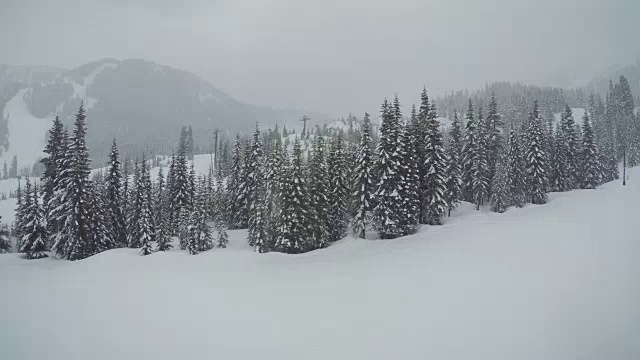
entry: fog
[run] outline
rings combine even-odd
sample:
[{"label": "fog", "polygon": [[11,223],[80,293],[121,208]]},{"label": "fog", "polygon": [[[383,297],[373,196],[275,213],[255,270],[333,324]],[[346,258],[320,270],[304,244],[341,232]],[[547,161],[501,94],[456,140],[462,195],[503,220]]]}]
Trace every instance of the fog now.
[{"label": "fog", "polygon": [[0,63],[50,65],[71,68],[103,57],[147,59],[196,73],[236,98],[253,104],[307,109],[335,115],[376,111],[383,97],[398,93],[405,104],[415,101],[423,84],[434,94],[465,88],[474,89],[494,80],[508,80],[562,86],[570,86],[587,80],[612,65],[634,63],[640,54],[640,43],[635,38],[640,32],[636,22],[640,4],[638,0],[540,0],[536,1],[408,0],[385,1],[295,0],[114,0],[108,1],[86,0],[0,0]]}]

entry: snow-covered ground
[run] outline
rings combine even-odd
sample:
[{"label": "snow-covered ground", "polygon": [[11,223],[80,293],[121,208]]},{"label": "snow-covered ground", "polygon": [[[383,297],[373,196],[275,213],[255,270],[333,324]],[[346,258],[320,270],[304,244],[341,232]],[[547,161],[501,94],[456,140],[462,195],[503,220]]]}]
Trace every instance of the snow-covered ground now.
[{"label": "snow-covered ground", "polygon": [[[582,120],[586,111],[584,108],[571,108],[573,116],[574,122],[579,126],[581,126],[582,122]],[[560,121],[562,113],[557,113],[553,115],[555,119],[554,125],[554,129]]]},{"label": "snow-covered ground", "polygon": [[301,255],[255,254],[245,243],[246,231],[230,231],[230,247],[192,256],[178,250],[141,257],[132,248],[110,251],[76,263],[54,259],[24,260],[13,254],[0,255],[0,348],[5,359],[476,359],[640,359],[640,260],[640,231],[637,225],[640,201],[640,168],[633,168],[626,188],[618,181],[597,189],[550,194],[550,204],[509,210],[506,214],[473,211],[467,203],[443,226],[422,228],[418,234],[393,240],[361,240],[349,237],[326,249]]}]

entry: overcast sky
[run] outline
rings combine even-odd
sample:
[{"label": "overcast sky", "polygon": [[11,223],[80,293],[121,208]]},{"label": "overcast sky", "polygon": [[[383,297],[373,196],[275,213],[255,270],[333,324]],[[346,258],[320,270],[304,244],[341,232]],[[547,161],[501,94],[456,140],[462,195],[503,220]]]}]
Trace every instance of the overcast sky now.
[{"label": "overcast sky", "polygon": [[142,58],[194,72],[240,100],[262,105],[303,108],[337,115],[377,111],[383,97],[399,93],[403,106],[415,101],[423,83],[433,94],[465,88],[473,89],[495,80],[514,80],[532,83],[565,86],[587,79],[611,65],[634,63],[640,56],[639,0],[356,0],[43,0],[0,0],[0,63],[54,65],[69,69],[106,56],[119,59]]}]

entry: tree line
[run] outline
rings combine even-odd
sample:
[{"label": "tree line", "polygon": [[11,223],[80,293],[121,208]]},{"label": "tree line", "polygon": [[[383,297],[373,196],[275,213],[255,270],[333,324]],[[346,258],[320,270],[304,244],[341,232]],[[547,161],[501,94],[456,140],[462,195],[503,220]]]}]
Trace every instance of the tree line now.
[{"label": "tree line", "polygon": [[217,247],[225,247],[228,241],[227,229],[248,229],[248,243],[259,252],[301,253],[325,247],[347,235],[349,230],[362,239],[374,232],[379,238],[390,239],[414,233],[422,225],[440,226],[462,200],[473,203],[477,209],[487,205],[493,212],[505,212],[508,207],[547,203],[549,192],[591,188],[618,178],[618,162],[622,155],[634,166],[640,157],[640,119],[633,112],[633,99],[622,77],[604,102],[592,95],[588,110],[577,126],[570,107],[566,104],[558,122],[542,120],[537,100],[533,102],[522,121],[506,123],[500,113],[497,99],[492,96],[486,107],[469,99],[464,115],[454,112],[451,125],[444,132],[435,104],[423,89],[419,106],[413,106],[408,116],[404,116],[397,95],[391,102],[385,99],[381,107],[379,128],[375,132],[371,117],[366,112],[357,129],[341,130],[319,128],[313,136],[284,135],[277,126],[263,134],[257,126],[251,138],[236,137],[231,154],[216,157],[207,174],[197,175],[191,158],[194,146],[184,128],[179,145],[170,158],[166,177],[162,166],[154,180],[144,155],[134,163],[132,173],[120,162],[116,140],[112,145],[107,174],[90,180],[89,157],[85,142],[86,114],[81,105],[70,134],[56,117],[50,131],[43,161],[44,173],[37,186],[28,180],[19,193],[15,227],[19,248],[30,258],[44,257],[49,249],[62,259],[77,260],[112,248],[125,247],[138,248],[142,255],[170,249],[176,236],[180,248],[195,254]]}]

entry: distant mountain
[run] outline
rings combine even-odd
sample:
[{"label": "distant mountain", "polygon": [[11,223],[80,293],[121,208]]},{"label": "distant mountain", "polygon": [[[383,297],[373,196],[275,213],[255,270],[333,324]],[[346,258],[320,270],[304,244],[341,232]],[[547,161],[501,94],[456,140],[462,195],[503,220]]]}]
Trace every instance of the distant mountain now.
[{"label": "distant mountain", "polygon": [[[8,122],[8,147],[0,160],[6,160],[16,152],[22,165],[32,165],[41,148],[45,134],[33,136],[33,131],[42,131],[44,119],[47,124],[58,114],[66,125],[71,125],[81,101],[85,104],[89,129],[87,141],[94,161],[101,162],[106,160],[108,148],[113,138],[117,138],[122,150],[130,154],[148,151],[169,153],[175,145],[181,126],[192,125],[195,143],[207,149],[211,143],[212,131],[217,127],[231,137],[238,133],[249,133],[258,122],[264,128],[278,123],[289,127],[302,125],[298,121],[305,113],[302,111],[253,106],[236,100],[203,79],[191,73],[139,59],[122,60],[102,59],[68,71],[46,67],[0,66],[0,105],[3,110],[3,119]],[[14,151],[17,143],[28,142],[19,147],[38,147],[38,153],[20,156],[24,151]],[[306,114],[318,122],[326,122],[328,118],[319,114]],[[0,141],[3,136],[0,123]]]}]

